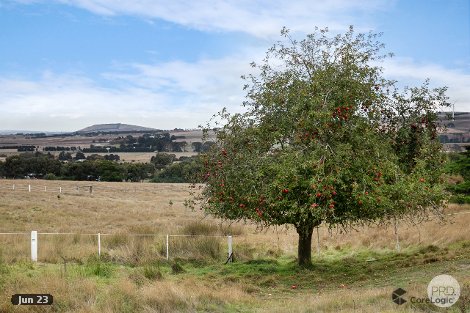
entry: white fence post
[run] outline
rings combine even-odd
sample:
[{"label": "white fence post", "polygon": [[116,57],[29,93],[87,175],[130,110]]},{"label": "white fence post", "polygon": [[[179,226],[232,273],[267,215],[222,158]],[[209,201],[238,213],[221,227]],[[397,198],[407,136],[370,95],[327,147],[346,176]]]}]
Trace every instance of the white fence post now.
[{"label": "white fence post", "polygon": [[59,193],[62,193],[62,187],[59,187]]},{"label": "white fence post", "polygon": [[47,186],[44,186],[44,191],[47,192]]},{"label": "white fence post", "polygon": [[31,185],[28,185],[28,191],[31,192]]},{"label": "white fence post", "polygon": [[169,260],[169,236],[167,233],[166,238],[166,259]]},{"label": "white fence post", "polygon": [[31,259],[33,262],[37,262],[38,243],[37,231],[32,231],[31,234]]},{"label": "white fence post", "polygon": [[13,184],[12,189],[13,190],[15,190],[15,184]]},{"label": "white fence post", "polygon": [[101,253],[101,235],[102,234],[98,233],[98,238],[97,236],[98,242],[98,254],[100,257]]},{"label": "white fence post", "polygon": [[232,262],[232,252],[233,254],[232,245],[232,237],[230,234],[228,237],[228,258],[229,262]]}]

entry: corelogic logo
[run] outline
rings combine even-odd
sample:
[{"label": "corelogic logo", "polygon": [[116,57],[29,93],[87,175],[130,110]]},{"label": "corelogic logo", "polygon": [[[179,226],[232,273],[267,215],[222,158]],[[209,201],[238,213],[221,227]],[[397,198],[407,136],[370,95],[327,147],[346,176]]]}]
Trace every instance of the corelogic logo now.
[{"label": "corelogic logo", "polygon": [[[431,303],[439,307],[443,307],[444,308],[449,307],[456,303],[460,296],[460,285],[456,279],[449,275],[439,275],[434,277],[428,285],[427,290],[428,298],[422,298],[412,297],[409,299],[410,303]],[[403,288],[399,288],[394,290],[392,294],[392,301],[396,303],[397,305],[401,305],[407,302],[403,297],[407,292]]]},{"label": "corelogic logo", "polygon": [[406,292],[404,289],[400,288],[399,288],[394,291],[393,290],[392,297],[392,301],[399,305],[401,305],[407,302],[403,297],[404,294],[406,294]]}]

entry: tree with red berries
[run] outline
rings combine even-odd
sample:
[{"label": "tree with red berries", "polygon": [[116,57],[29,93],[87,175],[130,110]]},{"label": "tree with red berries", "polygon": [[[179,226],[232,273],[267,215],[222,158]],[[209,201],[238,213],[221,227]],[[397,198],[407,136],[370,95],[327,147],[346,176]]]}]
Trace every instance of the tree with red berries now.
[{"label": "tree with red berries", "polygon": [[253,221],[264,226],[293,224],[298,234],[298,263],[303,266],[311,264],[311,242],[313,230],[323,223],[331,227],[347,227],[365,223],[380,223],[407,217],[422,217],[441,210],[446,196],[440,180],[443,157],[437,137],[438,120],[436,112],[443,106],[448,106],[445,88],[430,89],[428,81],[419,87],[399,89],[394,81],[384,79],[379,62],[390,55],[382,54],[383,46],[375,33],[356,34],[352,27],[345,33],[330,37],[328,30],[317,29],[301,41],[294,40],[288,30],[283,29],[281,33],[284,39],[270,48],[261,64],[251,64],[259,73],[243,77],[246,81],[247,99],[244,103],[245,113],[231,115],[224,109],[219,115],[224,124],[216,131],[217,139],[211,150],[202,156],[204,167],[202,192],[194,198],[193,205],[199,205],[208,213],[224,219]]}]

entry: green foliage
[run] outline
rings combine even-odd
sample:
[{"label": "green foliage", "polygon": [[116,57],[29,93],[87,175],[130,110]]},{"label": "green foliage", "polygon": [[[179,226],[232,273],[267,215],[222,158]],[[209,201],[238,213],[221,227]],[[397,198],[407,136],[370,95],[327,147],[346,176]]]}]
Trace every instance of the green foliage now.
[{"label": "green foliage", "polygon": [[151,163],[155,164],[155,167],[159,169],[161,169],[171,164],[175,161],[176,157],[176,155],[174,154],[162,153],[158,153],[154,156],[152,156],[151,161]]},{"label": "green foliage", "polygon": [[76,154],[74,159],[77,160],[82,160],[86,159],[86,158],[85,154],[81,151],[78,151]]},{"label": "green foliage", "polygon": [[125,179],[125,175],[124,171],[123,166],[117,163],[112,161],[102,160],[98,160],[95,164],[97,171],[97,175],[104,181],[110,181],[119,182],[124,180]]},{"label": "green foliage", "polygon": [[449,174],[458,175],[462,176],[463,181],[448,185],[447,189],[454,194],[450,200],[453,202],[461,204],[470,203],[470,149],[467,147],[467,151],[462,153],[457,153],[449,155],[449,161],[446,165],[445,171]]},{"label": "green foliage", "polygon": [[192,142],[192,146],[194,151],[199,153],[202,152],[206,152],[216,143],[212,141],[205,141],[203,142]]},{"label": "green foliage", "polygon": [[106,262],[102,262],[102,261],[95,257],[91,257],[87,262],[84,270],[87,275],[96,276],[104,278],[109,278],[113,275],[113,270],[112,265]]},{"label": "green foliage", "polygon": [[49,173],[45,175],[44,178],[46,180],[57,180],[58,178],[57,176],[51,173]]},{"label": "green foliage", "polygon": [[131,163],[125,163],[120,165],[124,167],[124,169],[126,178],[126,182],[127,181],[137,182],[140,181],[153,177],[153,176],[155,172],[155,167],[153,164]]},{"label": "green foliage", "polygon": [[201,171],[202,167],[199,157],[192,157],[186,159],[183,161],[169,165],[159,172],[158,171],[152,181],[156,182],[175,183],[183,183],[190,182],[195,177],[197,173]]},{"label": "green foliage", "polygon": [[309,264],[312,229],[322,223],[345,227],[362,223],[385,222],[392,218],[416,217],[441,208],[446,195],[440,180],[441,169],[444,161],[437,135],[437,109],[448,104],[444,88],[430,89],[428,81],[419,87],[399,90],[393,81],[386,80],[382,75],[382,69],[375,65],[387,56],[380,53],[383,47],[376,34],[356,34],[352,27],[344,34],[330,37],[327,30],[317,30],[302,41],[294,40],[286,29],[282,31],[285,42],[279,42],[271,48],[260,65],[252,64],[260,73],[246,77],[247,100],[244,104],[246,113],[231,115],[224,110],[218,115],[224,126],[216,130],[217,141],[210,151],[202,156],[204,168],[202,178],[206,184],[201,194],[195,198],[208,214],[232,220],[252,220],[263,226],[293,224],[299,234],[299,264]]},{"label": "green foliage", "polygon": [[185,271],[185,270],[180,263],[176,260],[174,260],[171,265],[172,272],[173,274],[177,274],[184,273]]},{"label": "green foliage", "polygon": [[3,165],[3,171],[5,176],[9,178],[23,178],[31,174],[35,174],[33,176],[40,178],[49,173],[56,175],[60,175],[61,163],[57,160],[55,160],[53,156],[49,154],[43,154],[39,152],[33,153],[25,153],[8,157]]},{"label": "green foliage", "polygon": [[61,151],[58,158],[61,161],[69,161],[73,159],[72,154],[69,152]]}]

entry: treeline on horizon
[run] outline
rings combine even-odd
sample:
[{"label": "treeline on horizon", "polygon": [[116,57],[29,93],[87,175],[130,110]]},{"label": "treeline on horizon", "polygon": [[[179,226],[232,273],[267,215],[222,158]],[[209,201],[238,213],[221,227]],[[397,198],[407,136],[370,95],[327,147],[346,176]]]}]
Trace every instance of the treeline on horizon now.
[{"label": "treeline on horizon", "polygon": [[158,153],[152,157],[150,163],[120,163],[118,155],[111,154],[102,156],[95,154],[85,157],[84,153],[78,151],[73,159],[70,153],[63,152],[57,157],[49,153],[33,152],[28,152],[8,157],[4,162],[0,162],[0,177],[12,179],[34,178],[52,180],[100,181],[119,182],[127,181],[132,182],[148,181],[155,182],[181,183],[190,182],[202,168],[198,156],[176,158],[176,155],[167,153]]},{"label": "treeline on horizon", "polygon": [[[167,153],[157,153],[151,159],[151,163],[121,163],[119,155],[112,154],[104,155],[93,154],[86,157],[84,153],[80,151],[73,156],[70,152],[63,151],[56,157],[50,153],[34,152],[28,152],[8,157],[4,162],[0,161],[0,177],[11,179],[33,178],[53,180],[75,180],[79,181],[92,180],[115,182],[125,181],[134,182],[146,181],[153,182],[182,183],[195,182],[195,178],[200,177],[203,169],[199,156],[177,158],[175,154]],[[466,151],[461,153],[449,153],[449,160],[446,167],[448,185],[447,190],[452,193],[452,202],[459,203],[470,203],[470,146]]]},{"label": "treeline on horizon", "polygon": [[[185,141],[175,141],[179,139],[185,139],[185,136],[180,136],[170,135],[170,133],[146,133],[138,137],[133,137],[132,135],[120,136],[110,141],[108,145],[95,145],[93,144],[86,148],[63,146],[47,146],[42,148],[42,151],[48,152],[59,151],[80,151],[84,153],[102,153],[139,152],[184,152],[189,144]],[[32,145],[5,145],[0,147],[0,149],[15,149],[19,152],[32,152],[39,151],[39,147]],[[191,142],[191,149],[196,152],[202,152],[207,150],[213,142],[207,141],[209,142]],[[103,141],[100,138],[98,142]]]}]

